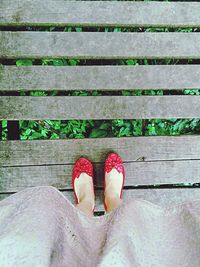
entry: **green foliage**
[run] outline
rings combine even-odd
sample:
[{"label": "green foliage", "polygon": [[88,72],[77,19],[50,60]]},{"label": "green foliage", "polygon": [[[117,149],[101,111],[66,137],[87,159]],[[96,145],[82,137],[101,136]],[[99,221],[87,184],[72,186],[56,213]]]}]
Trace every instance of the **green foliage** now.
[{"label": "green foliage", "polygon": [[183,93],[187,95],[199,95],[200,94],[200,90],[195,89],[191,90],[193,89],[187,89],[183,90]]},{"label": "green foliage", "polygon": [[[200,119],[195,118],[191,119],[180,119],[172,118],[167,120],[161,119],[157,119],[145,120],[145,126],[142,131],[142,120],[138,119],[130,120],[121,119],[96,121],[94,120],[73,120],[63,121],[59,120],[31,121],[20,121],[20,131],[21,139],[47,139],[70,138],[100,138],[108,137],[141,136],[142,134],[149,135],[169,135],[192,134],[200,132]],[[193,32],[197,30],[193,28],[176,28],[174,29],[157,27],[141,28],[106,27],[97,27],[94,29],[98,32],[169,32],[173,31],[178,32]],[[132,59],[119,59],[115,61],[117,65],[141,65],[175,64],[179,63],[180,59]],[[82,61],[77,59],[54,59],[44,58],[40,61],[42,65],[59,66],[73,66],[80,65]],[[139,88],[136,90],[123,90],[118,93],[124,96],[159,95],[163,95],[163,90],[140,90]],[[74,90],[66,93],[70,96],[94,96],[103,95],[105,92],[96,90],[90,91],[78,90]],[[20,91],[20,95],[28,95],[38,97],[36,96],[59,95],[58,91],[54,90],[50,92],[40,90],[42,91],[36,91],[26,92]],[[15,61],[17,66],[30,66],[34,64],[35,60],[33,59],[19,59]],[[186,89],[178,91],[185,95],[200,95],[200,90],[196,89]],[[70,27],[63,27],[63,32],[83,32],[83,27]],[[5,141],[7,137],[7,121],[2,121],[2,137]],[[45,31],[55,31],[59,29],[55,27],[46,27]],[[45,30],[36,26],[35,30]],[[27,30],[33,30],[33,27],[27,27]],[[189,63],[193,60],[189,59],[185,63]]]},{"label": "green foliage", "polygon": [[1,122],[0,123],[2,123],[2,140],[7,140],[7,121],[4,120]]},{"label": "green foliage", "polygon": [[127,136],[138,136],[142,134],[142,120],[131,120],[115,119],[117,120],[112,120],[112,129],[114,136],[120,137]]},{"label": "green foliage", "polygon": [[88,128],[90,128],[94,125],[92,121],[87,120],[89,121],[73,120],[66,121],[56,120],[58,121],[52,120],[47,120],[43,121],[20,121],[21,137],[21,139],[48,139],[69,138],[84,138],[86,133],[87,133]]},{"label": "green foliage", "polygon": [[123,96],[129,96],[134,95],[132,96],[136,95],[137,96],[142,95],[142,91],[140,90],[128,91],[130,90],[124,90],[121,92]]},{"label": "green foliage", "polygon": [[19,66],[31,66],[33,64],[33,60],[21,59],[17,60],[16,61],[16,65]]},{"label": "green foliage", "polygon": [[148,123],[146,129],[145,135],[174,135],[187,134],[198,133],[200,129],[200,119],[170,119],[166,120],[160,119],[150,119],[152,120],[148,120]]},{"label": "green foliage", "polygon": [[61,66],[71,66],[78,65],[80,61],[81,60],[70,59],[42,59],[42,65],[46,65]]},{"label": "green foliage", "polygon": [[92,129],[92,130],[89,136],[91,138],[101,138],[99,137],[103,138],[101,137],[107,137],[108,136],[107,131],[99,128],[96,128]]},{"label": "green foliage", "polygon": [[144,90],[144,95],[163,95],[163,90]]}]

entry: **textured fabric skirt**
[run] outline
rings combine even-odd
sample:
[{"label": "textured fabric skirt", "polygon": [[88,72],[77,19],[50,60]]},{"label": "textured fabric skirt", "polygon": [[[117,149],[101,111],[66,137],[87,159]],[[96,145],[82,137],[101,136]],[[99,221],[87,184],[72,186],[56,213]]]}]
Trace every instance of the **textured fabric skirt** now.
[{"label": "textured fabric skirt", "polygon": [[51,186],[39,186],[26,189],[14,194],[0,202],[0,267],[45,267],[49,266],[56,267],[79,267],[84,266],[91,267],[95,266],[102,267],[119,266],[134,267],[200,267],[200,199],[164,208],[144,200],[135,198],[123,200],[118,208],[105,215],[91,218],[78,209],[58,190]]}]

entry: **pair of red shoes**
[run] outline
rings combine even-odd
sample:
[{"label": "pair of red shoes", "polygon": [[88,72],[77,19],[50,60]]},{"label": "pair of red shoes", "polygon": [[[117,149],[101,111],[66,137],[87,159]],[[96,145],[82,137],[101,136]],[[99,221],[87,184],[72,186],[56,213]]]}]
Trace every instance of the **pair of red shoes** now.
[{"label": "pair of red shoes", "polygon": [[[87,173],[88,175],[92,177],[93,181],[93,193],[94,191],[94,181],[93,166],[91,162],[87,159],[83,157],[82,157],[77,160],[73,169],[72,176],[72,186],[74,190],[75,200],[76,198],[76,204],[78,204],[78,200],[75,188],[74,187],[74,183],[75,179],[79,178],[80,174],[83,172]],[[120,199],[122,199],[122,191],[124,184],[125,176],[124,165],[123,165],[121,157],[116,153],[110,153],[106,159],[104,167],[104,196],[105,194],[106,185],[105,176],[105,172],[109,173],[115,167],[118,172],[123,174],[123,182],[120,195]],[[104,207],[107,212],[107,207],[105,201],[105,197],[104,200]],[[94,213],[94,208],[93,211]]]}]

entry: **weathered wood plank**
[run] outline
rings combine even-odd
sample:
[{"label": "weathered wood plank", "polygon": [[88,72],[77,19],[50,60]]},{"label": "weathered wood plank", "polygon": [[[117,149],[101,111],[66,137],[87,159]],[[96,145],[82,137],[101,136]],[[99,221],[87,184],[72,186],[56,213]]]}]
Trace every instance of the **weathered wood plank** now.
[{"label": "weathered wood plank", "polygon": [[[189,183],[200,183],[200,160],[185,160],[181,161],[166,161],[144,162],[136,162],[124,163],[126,177],[124,186],[152,185],[157,184],[166,184]],[[24,188],[32,186],[50,185],[62,189],[72,189],[71,180],[72,172],[74,165],[49,165],[45,166],[35,166],[13,167],[4,167],[0,168],[0,192],[10,192],[22,190]],[[95,187],[104,187],[104,172],[103,170],[104,164],[94,164],[95,176]]]},{"label": "weathered wood plank", "polygon": [[0,120],[0,140],[2,140],[2,132],[3,128],[2,130],[3,126],[2,128],[2,122]]},{"label": "weathered wood plank", "polygon": [[2,66],[0,68],[0,90],[5,91],[24,90],[28,91],[33,90],[105,90],[142,89],[142,90],[149,89],[200,89],[200,65],[154,65],[118,66],[64,66],[60,67],[48,66],[23,66],[19,67],[15,66]]},{"label": "weathered wood plank", "polygon": [[200,97],[196,96],[181,96],[172,95],[168,96],[86,96],[58,96],[54,97],[50,96],[41,97],[21,96],[2,96],[0,99],[0,120],[17,120],[21,119],[28,120],[37,120],[50,119],[55,120],[64,119],[92,119],[96,120],[105,119],[137,119],[160,118],[195,118],[199,117],[200,109]]},{"label": "weathered wood plank", "polygon": [[[171,205],[176,205],[184,203],[182,202],[196,201],[200,201],[200,189],[198,188],[191,188],[181,189],[183,188],[175,189],[171,188],[169,189],[143,189],[127,190],[123,190],[123,201],[127,201],[127,205],[131,200],[136,201],[133,199],[142,199],[150,202],[161,207],[166,208],[170,206]],[[95,212],[96,211],[102,211],[104,210],[103,201],[104,197],[103,195],[103,191],[97,191]],[[69,193],[65,191],[63,191],[63,192],[67,198],[72,202],[70,203],[75,203],[73,192],[71,192],[71,198]]]},{"label": "weathered wood plank", "polygon": [[119,154],[122,158],[124,162],[137,161],[181,160],[200,159],[200,135],[182,135],[180,136],[147,136],[115,138],[94,138],[73,139],[59,140],[35,140],[13,141],[0,141],[0,166],[16,166],[37,165],[68,164],[66,165],[74,164],[77,159],[82,156],[89,158],[94,163],[104,163],[107,154],[113,151]]},{"label": "weathered wood plank", "polygon": [[1,0],[0,15],[1,13],[0,24],[6,26],[15,25],[49,25],[62,26],[66,25],[103,26],[123,26],[127,27],[132,26],[164,26],[175,27],[182,26],[186,27],[191,26],[200,26],[200,19],[199,15],[200,11],[200,7],[199,3],[187,2],[172,2],[168,3],[164,2],[139,2],[95,1],[59,1],[59,5],[56,0],[41,1],[37,0],[32,1],[28,0],[13,1],[9,0]]},{"label": "weathered wood plank", "polygon": [[[168,189],[143,189],[127,190],[123,190],[123,201],[127,201],[127,205],[130,201],[138,201],[136,200],[148,201],[155,205],[159,206],[163,208],[166,208],[171,206],[183,204],[185,202],[196,201],[200,201],[200,189],[198,188],[172,188]],[[94,191],[96,196],[95,203],[95,211],[104,211],[103,201],[104,197],[103,194],[103,190]],[[75,201],[74,192],[72,191],[63,191],[61,192],[65,197],[65,198],[69,200],[72,205],[76,206]],[[0,199],[2,200],[10,195],[6,194],[0,194]]]},{"label": "weathered wood plank", "polygon": [[48,58],[86,58],[94,58],[98,59],[105,58],[163,58],[200,58],[200,33],[185,33],[181,32],[177,33],[173,32],[169,33],[161,32],[162,33],[150,32],[141,33],[129,32],[65,32],[12,32],[2,31],[0,34],[0,57],[3,58]]}]

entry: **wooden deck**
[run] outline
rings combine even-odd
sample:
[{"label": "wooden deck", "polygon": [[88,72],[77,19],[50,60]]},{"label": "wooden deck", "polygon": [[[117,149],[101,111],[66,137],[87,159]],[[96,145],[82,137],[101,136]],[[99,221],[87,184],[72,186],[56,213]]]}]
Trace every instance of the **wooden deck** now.
[{"label": "wooden deck", "polygon": [[[0,33],[0,60],[34,58],[34,59],[51,58],[104,59],[140,58],[159,59],[163,58],[194,59],[200,59],[200,33],[161,32],[68,32],[18,31],[16,27],[33,26],[62,26],[107,27],[111,26],[124,27],[200,27],[200,3],[190,2],[131,2],[109,1],[73,1],[55,0],[33,1],[25,0],[17,1],[1,0],[0,11],[0,25],[2,29]],[[123,195],[123,199],[138,197],[163,206],[200,198],[199,188],[173,188],[145,189],[145,186],[157,184],[200,183],[200,135],[187,135],[183,136],[164,136],[109,138],[23,141],[18,140],[0,141],[0,200],[27,187],[42,185],[52,185],[62,191],[71,202],[75,204],[71,181],[72,168],[76,160],[81,156],[86,156],[94,163],[95,173],[96,211],[103,211],[103,163],[108,152],[113,151],[119,153],[124,162],[126,177]],[[200,64],[180,65],[165,65],[107,66],[22,66],[4,65],[0,66],[0,93],[5,91],[9,94],[0,96],[0,120],[7,120],[16,122],[20,120],[69,119],[139,119],[162,118],[198,118],[200,113],[200,97],[181,95],[149,96],[50,96],[44,97],[16,96],[14,92],[22,90],[42,90],[46,91],[55,90],[101,90],[101,91],[162,89],[169,90],[200,89]]]}]

